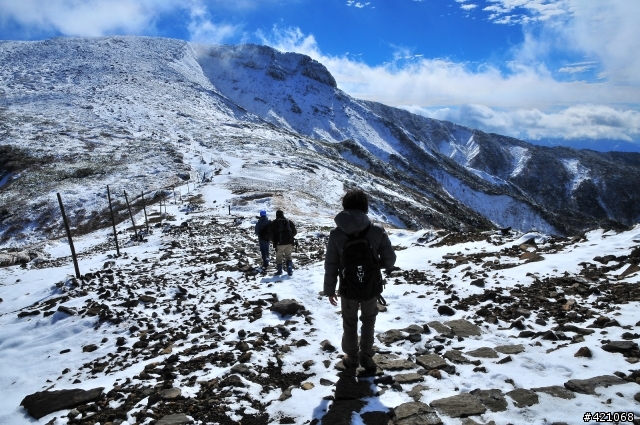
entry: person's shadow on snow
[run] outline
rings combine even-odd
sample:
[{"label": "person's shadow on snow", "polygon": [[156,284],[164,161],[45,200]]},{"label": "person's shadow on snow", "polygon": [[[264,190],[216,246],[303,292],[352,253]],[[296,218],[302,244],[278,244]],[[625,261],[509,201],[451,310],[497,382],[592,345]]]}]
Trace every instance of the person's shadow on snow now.
[{"label": "person's shadow on snow", "polygon": [[335,386],[335,394],[333,402],[329,405],[330,401],[323,399],[313,412],[313,419],[311,425],[321,424],[326,425],[351,425],[356,416],[362,419],[354,423],[379,424],[387,424],[391,418],[391,410],[382,403],[375,392],[374,379],[377,381],[375,372],[368,372],[361,368],[354,369],[346,369],[338,374],[339,379]]}]

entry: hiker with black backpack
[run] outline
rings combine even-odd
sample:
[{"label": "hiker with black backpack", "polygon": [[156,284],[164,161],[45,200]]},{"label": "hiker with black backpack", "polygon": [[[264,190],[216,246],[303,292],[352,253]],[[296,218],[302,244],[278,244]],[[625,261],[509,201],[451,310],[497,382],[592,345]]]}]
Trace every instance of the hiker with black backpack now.
[{"label": "hiker with black backpack", "polygon": [[276,219],[270,223],[270,232],[272,237],[272,241],[276,250],[276,262],[277,270],[276,275],[281,275],[283,271],[283,260],[286,261],[287,267],[287,273],[290,277],[293,272],[293,264],[291,254],[294,243],[294,238],[297,233],[294,223],[292,221],[285,218],[283,211],[279,210],[276,213]]},{"label": "hiker with black backpack", "polygon": [[[342,361],[346,368],[356,368],[359,364],[367,370],[376,370],[376,365],[372,358],[374,354],[373,348],[375,323],[378,310],[377,304],[382,292],[383,284],[381,269],[390,270],[395,264],[396,256],[388,236],[381,225],[372,223],[368,216],[368,200],[366,194],[360,189],[347,191],[342,200],[343,211],[334,218],[337,227],[330,232],[325,259],[324,292],[333,306],[337,306],[336,285],[339,277],[340,284],[339,289],[343,326],[342,348],[346,356]],[[358,346],[358,308],[361,310],[360,319],[362,323],[360,342]]]},{"label": "hiker with black backpack", "polygon": [[269,262],[269,255],[270,233],[269,235],[270,227],[270,220],[268,219],[266,210],[261,210],[259,219],[255,227],[255,232],[258,236],[259,242],[259,246],[263,263],[262,267],[264,272],[268,268]]}]

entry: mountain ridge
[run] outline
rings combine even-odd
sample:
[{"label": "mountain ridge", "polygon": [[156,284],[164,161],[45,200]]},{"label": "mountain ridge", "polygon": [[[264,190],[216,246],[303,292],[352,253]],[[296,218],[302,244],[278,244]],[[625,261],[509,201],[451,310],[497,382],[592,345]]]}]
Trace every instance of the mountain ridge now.
[{"label": "mountain ridge", "polygon": [[[51,194],[61,190],[74,206],[69,213],[74,227],[107,225],[104,187],[108,184],[133,193],[152,191],[152,202],[167,194],[164,188],[184,184],[183,177],[212,174],[215,155],[229,151],[268,162],[275,154],[289,157],[292,152],[302,161],[315,161],[325,166],[337,185],[348,186],[360,184],[371,193],[381,221],[403,228],[445,227],[462,230],[508,227],[523,231],[538,230],[546,233],[573,234],[595,227],[625,228],[640,220],[640,191],[636,191],[640,175],[640,154],[601,153],[535,146],[519,140],[420,116],[375,102],[355,99],[341,91],[325,66],[306,56],[256,45],[200,45],[178,40],[131,36],[91,38],[59,38],[36,42],[0,42],[0,59],[5,65],[0,72],[0,145],[23,149],[26,164],[0,168],[0,202],[7,212],[0,216],[1,243],[42,239],[60,235],[62,229]],[[318,196],[285,180],[279,183],[306,197]],[[90,187],[99,201],[81,194],[82,185]],[[37,158],[53,158],[55,162],[37,165]],[[187,160],[193,151],[200,154],[200,162]],[[353,182],[348,175],[361,176]],[[376,177],[381,185],[369,183]],[[259,185],[259,178],[248,179]]]}]

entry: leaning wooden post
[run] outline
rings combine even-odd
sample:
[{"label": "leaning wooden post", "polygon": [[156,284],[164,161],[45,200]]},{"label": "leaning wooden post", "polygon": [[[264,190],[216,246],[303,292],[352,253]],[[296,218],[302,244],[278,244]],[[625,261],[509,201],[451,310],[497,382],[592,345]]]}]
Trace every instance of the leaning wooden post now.
[{"label": "leaning wooden post", "polygon": [[230,214],[230,203],[228,206],[229,216]]},{"label": "leaning wooden post", "polygon": [[63,205],[60,194],[57,192],[57,196],[63,220],[68,238],[75,270],[77,279],[81,278],[75,250],[73,243],[69,226],[67,220]]},{"label": "leaning wooden post", "polygon": [[148,220],[146,211],[146,207],[144,197],[144,191],[142,191],[141,196],[145,218],[145,222],[147,233],[149,232]]},{"label": "leaning wooden post", "polygon": [[114,217],[112,205],[109,186],[107,184],[107,189],[109,205],[111,214],[113,229],[114,236],[117,254],[117,256],[120,256],[117,236],[115,219]]},{"label": "leaning wooden post", "polygon": [[138,238],[138,234],[137,230],[132,213],[128,199],[126,192],[127,191],[123,191],[127,205],[131,220],[132,220],[133,227],[135,236],[136,236],[136,240]]}]

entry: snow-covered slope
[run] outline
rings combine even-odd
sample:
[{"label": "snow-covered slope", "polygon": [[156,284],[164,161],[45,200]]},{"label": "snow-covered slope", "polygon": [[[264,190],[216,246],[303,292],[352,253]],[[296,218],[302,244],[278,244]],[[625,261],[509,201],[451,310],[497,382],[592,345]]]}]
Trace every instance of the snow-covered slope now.
[{"label": "snow-covered slope", "polygon": [[[265,185],[244,167],[236,177],[248,192],[263,186],[303,199],[317,197],[315,187],[299,183],[321,170],[327,173],[321,182],[335,188],[358,184],[371,191],[380,218],[401,227],[487,228],[495,226],[569,233],[600,224],[619,227],[639,220],[638,191],[633,190],[640,162],[637,158],[564,150],[537,148],[523,142],[413,115],[403,110],[354,99],[340,90],[324,66],[303,55],[279,52],[264,46],[203,46],[177,40],[135,37],[101,38],[60,38],[37,42],[0,42],[0,203],[0,246],[15,246],[63,234],[55,193],[61,192],[75,230],[83,232],[109,224],[106,200],[106,184],[116,193],[118,222],[128,217],[122,195],[124,190],[135,200],[134,210],[141,208],[140,194],[144,191],[153,203],[189,179],[208,178],[225,167],[217,160],[222,153],[252,156],[267,176],[278,176],[273,167],[294,168],[297,175],[284,174]],[[565,166],[579,160],[581,181]]]}]

